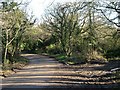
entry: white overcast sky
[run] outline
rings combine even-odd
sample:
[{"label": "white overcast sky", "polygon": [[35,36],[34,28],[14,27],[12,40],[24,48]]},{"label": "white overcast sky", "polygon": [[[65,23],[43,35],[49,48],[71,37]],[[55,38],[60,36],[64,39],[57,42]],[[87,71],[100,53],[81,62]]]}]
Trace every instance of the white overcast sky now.
[{"label": "white overcast sky", "polygon": [[[69,2],[77,1],[77,0],[22,0],[23,2],[30,2],[29,5],[27,6],[27,11],[28,13],[31,14],[31,12],[32,12],[35,18],[37,18],[40,22],[41,16],[43,15],[45,9],[52,4],[52,2],[54,2],[53,4],[57,3],[57,2],[63,3],[63,2],[68,2],[69,1]],[[15,1],[21,1],[21,0],[15,0]],[[31,1],[31,2],[30,1]]]}]

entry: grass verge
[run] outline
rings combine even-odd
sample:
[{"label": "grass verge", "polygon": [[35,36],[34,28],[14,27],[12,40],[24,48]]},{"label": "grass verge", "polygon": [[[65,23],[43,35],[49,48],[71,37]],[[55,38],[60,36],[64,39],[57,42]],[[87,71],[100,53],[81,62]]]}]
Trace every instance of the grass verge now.
[{"label": "grass verge", "polygon": [[79,57],[67,57],[66,55],[62,54],[54,54],[56,55],[50,54],[44,54],[42,55],[46,55],[52,58],[54,58],[61,63],[68,65],[74,65],[81,64],[85,64],[87,62]]},{"label": "grass verge", "polygon": [[14,62],[13,64],[6,64],[6,66],[2,66],[2,71],[0,75],[3,74],[1,75],[8,76],[16,72],[15,69],[21,69],[26,65],[29,63],[28,59],[25,58],[21,56],[17,56],[19,57],[13,58]]}]

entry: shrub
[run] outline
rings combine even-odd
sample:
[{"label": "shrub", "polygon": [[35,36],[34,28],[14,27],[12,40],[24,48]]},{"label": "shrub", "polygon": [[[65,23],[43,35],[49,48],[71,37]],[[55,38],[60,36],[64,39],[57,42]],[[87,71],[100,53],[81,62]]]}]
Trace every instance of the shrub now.
[{"label": "shrub", "polygon": [[61,54],[62,52],[60,48],[54,44],[52,44],[46,47],[47,51],[47,53],[52,54]]},{"label": "shrub", "polygon": [[91,52],[87,53],[86,57],[88,62],[98,62],[103,63],[107,61],[107,59],[99,52],[95,50],[94,50]]},{"label": "shrub", "polygon": [[111,58],[120,57],[120,48],[116,48],[118,49],[112,49],[107,51],[105,55],[107,59],[108,58]]}]

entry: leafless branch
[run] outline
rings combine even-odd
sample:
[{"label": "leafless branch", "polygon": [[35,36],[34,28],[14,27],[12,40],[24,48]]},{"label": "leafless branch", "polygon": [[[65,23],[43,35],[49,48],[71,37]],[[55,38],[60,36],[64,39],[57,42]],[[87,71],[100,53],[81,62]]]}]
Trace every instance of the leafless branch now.
[{"label": "leafless branch", "polygon": [[53,4],[55,0],[54,0],[46,7],[49,8],[52,4],[53,6]]}]

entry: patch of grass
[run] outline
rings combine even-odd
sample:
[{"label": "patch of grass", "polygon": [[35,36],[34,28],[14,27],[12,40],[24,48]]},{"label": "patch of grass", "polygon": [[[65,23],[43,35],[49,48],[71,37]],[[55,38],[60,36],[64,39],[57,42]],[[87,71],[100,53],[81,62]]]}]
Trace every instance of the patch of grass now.
[{"label": "patch of grass", "polygon": [[114,58],[110,58],[106,59],[109,61],[114,60],[120,60],[120,57],[115,57]]},{"label": "patch of grass", "polygon": [[29,63],[29,60],[21,56],[20,56],[16,58],[15,57],[15,61],[12,66],[14,68],[18,68],[19,69],[23,67]]},{"label": "patch of grass", "polygon": [[12,66],[12,65],[7,63],[5,66],[2,66],[2,70],[4,71],[7,70],[11,70]]},{"label": "patch of grass", "polygon": [[86,62],[86,61],[78,56],[74,57],[70,57],[66,59],[67,64],[72,65],[81,64],[85,64]]},{"label": "patch of grass", "polygon": [[64,63],[66,62],[67,56],[59,54],[55,56],[54,56],[59,62]]},{"label": "patch of grass", "polygon": [[27,63],[28,65],[28,59],[24,58],[24,57],[19,56],[17,57],[12,59],[14,60],[13,64],[8,63],[4,66],[2,66],[2,70],[11,70],[12,68],[16,68],[21,66],[22,64],[22,67],[26,65]]},{"label": "patch of grass", "polygon": [[17,56],[19,57],[13,58],[14,62],[13,64],[9,64],[9,63],[4,66],[2,66],[2,74],[3,72],[5,76],[8,76],[12,74],[13,73],[12,69],[21,69],[22,68],[29,63],[28,59],[25,58],[21,56]]},{"label": "patch of grass", "polygon": [[69,65],[82,64],[86,62],[87,61],[83,60],[79,57],[67,57],[66,55],[58,54],[53,56],[61,63],[63,63]]}]

